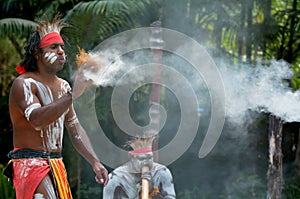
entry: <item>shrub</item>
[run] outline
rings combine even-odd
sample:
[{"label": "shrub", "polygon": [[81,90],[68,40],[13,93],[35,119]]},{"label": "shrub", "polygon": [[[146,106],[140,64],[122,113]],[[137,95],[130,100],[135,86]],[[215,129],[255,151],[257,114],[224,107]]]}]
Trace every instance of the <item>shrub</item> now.
[{"label": "shrub", "polygon": [[3,175],[3,172],[5,168],[4,165],[0,164],[0,173],[1,171],[0,176],[0,198],[3,199],[15,199],[15,191],[13,187],[7,177]]}]

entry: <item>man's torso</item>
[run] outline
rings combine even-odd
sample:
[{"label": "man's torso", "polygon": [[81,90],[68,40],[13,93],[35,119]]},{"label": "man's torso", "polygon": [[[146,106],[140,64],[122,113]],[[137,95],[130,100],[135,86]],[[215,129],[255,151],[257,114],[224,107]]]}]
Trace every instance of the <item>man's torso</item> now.
[{"label": "man's torso", "polygon": [[[54,152],[61,151],[62,147],[62,142],[64,126],[64,121],[66,112],[62,115],[55,121],[48,125],[40,129],[35,129],[27,120],[24,114],[17,108],[16,99],[10,99],[10,113],[13,124],[14,134],[14,146],[20,148],[29,148],[37,150],[46,151],[50,151]],[[66,91],[69,86],[67,82],[63,80],[58,78],[58,83],[49,86],[40,82],[30,76],[28,77],[24,77],[23,83],[24,99],[27,102],[28,106],[35,102],[32,101],[34,95],[37,97],[41,106],[45,106],[55,101],[61,97]]]}]

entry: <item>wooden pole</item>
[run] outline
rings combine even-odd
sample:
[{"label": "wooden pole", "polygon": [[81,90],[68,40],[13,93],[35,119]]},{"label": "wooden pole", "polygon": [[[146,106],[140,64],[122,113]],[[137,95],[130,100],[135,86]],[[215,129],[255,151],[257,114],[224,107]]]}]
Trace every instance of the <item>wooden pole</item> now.
[{"label": "wooden pole", "polygon": [[[149,197],[149,192],[150,182],[146,179],[143,178],[142,181],[142,186],[141,199],[148,199]],[[148,166],[144,166],[143,168],[142,166],[142,174],[146,172],[149,172],[149,168]]]},{"label": "wooden pole", "polygon": [[300,129],[298,125],[298,138],[297,143],[296,147],[297,145],[296,152],[295,163],[296,173],[299,177],[300,175]]},{"label": "wooden pole", "polygon": [[271,115],[269,119],[269,131],[268,135],[269,143],[269,165],[267,175],[268,180],[268,184],[267,199],[281,199],[282,191],[283,178],[282,173],[282,146],[281,148],[282,142],[282,126],[283,122],[280,119],[273,115]]},{"label": "wooden pole", "polygon": [[149,103],[152,107],[151,113],[154,123],[150,130],[150,133],[155,136],[152,147],[153,151],[153,160],[158,163],[158,146],[159,132],[158,132],[160,125],[160,115],[159,108],[158,104],[160,104],[160,100],[161,84],[160,86],[161,78],[161,74],[162,68],[161,70],[162,56],[163,43],[162,36],[161,23],[160,21],[156,21],[151,24],[151,31],[150,44],[152,52],[153,64],[153,69],[154,71],[153,75],[153,79],[156,84],[152,84]]}]

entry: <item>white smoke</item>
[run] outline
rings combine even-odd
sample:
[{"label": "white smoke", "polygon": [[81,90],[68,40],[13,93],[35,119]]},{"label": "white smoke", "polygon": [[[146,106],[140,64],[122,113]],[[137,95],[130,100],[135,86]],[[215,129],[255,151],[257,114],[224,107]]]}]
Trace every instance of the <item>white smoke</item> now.
[{"label": "white smoke", "polygon": [[232,122],[241,123],[248,119],[246,114],[248,110],[269,113],[278,117],[286,122],[291,122],[300,121],[300,92],[293,92],[286,81],[292,77],[293,73],[289,64],[282,60],[279,61],[271,60],[270,65],[266,66],[259,63],[254,67],[248,66],[238,69],[234,69],[227,67],[221,69],[223,79],[226,92],[226,115]]},{"label": "white smoke", "polygon": [[[272,59],[268,65],[264,65],[260,62],[255,66],[250,66],[232,67],[225,64],[225,67],[219,67],[222,79],[224,84],[226,97],[226,116],[230,121],[238,124],[242,124],[246,122],[250,119],[247,114],[250,110],[258,113],[263,112],[272,114],[280,118],[286,122],[300,122],[300,92],[294,92],[289,86],[286,80],[290,79],[293,74],[292,70],[289,64],[283,60],[277,61]],[[126,80],[131,82],[121,82],[122,84],[139,82],[152,75],[150,70],[135,70],[139,65],[152,62],[146,59],[152,56],[150,52],[134,53],[128,57],[122,55],[118,55],[118,51],[106,51],[104,52],[97,52],[93,54],[93,59],[99,63],[101,69],[96,72],[89,70],[85,71],[85,78],[93,80],[95,86],[114,86],[120,78],[130,70],[134,70]],[[164,57],[167,61],[169,66],[176,66],[178,71],[188,77],[192,86],[202,98],[207,95],[206,86],[199,75],[195,75],[195,71],[190,67],[186,67],[186,64],[182,63],[181,66],[177,66],[179,62],[176,56],[169,55]],[[200,94],[198,92],[205,92],[205,95]],[[174,59],[174,64],[171,63]],[[206,97],[205,100],[210,99]]]},{"label": "white smoke", "polygon": [[129,71],[136,69],[141,63],[141,61],[145,55],[144,56],[133,54],[129,62],[125,55],[121,55],[117,50],[107,50],[105,51],[97,51],[93,53],[90,53],[91,58],[96,64],[95,66],[98,70],[90,70],[88,69],[83,71],[84,75],[87,80],[91,80],[95,86],[104,86],[102,87],[111,86],[115,86],[122,77],[130,72],[130,78],[126,78],[126,83],[123,78],[121,84],[130,84],[139,82],[143,81],[145,77],[146,71],[140,71],[136,70],[134,73]]}]

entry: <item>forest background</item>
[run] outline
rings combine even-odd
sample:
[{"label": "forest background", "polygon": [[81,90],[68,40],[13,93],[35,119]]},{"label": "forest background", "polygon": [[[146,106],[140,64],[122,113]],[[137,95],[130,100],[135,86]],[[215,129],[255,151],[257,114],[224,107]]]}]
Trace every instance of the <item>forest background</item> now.
[{"label": "forest background", "polygon": [[[0,139],[0,163],[3,170],[8,160],[6,155],[12,148],[12,129],[8,108],[8,100],[11,83],[17,76],[15,69],[23,57],[25,42],[35,24],[34,18],[52,17],[60,11],[64,20],[73,25],[61,33],[69,40],[66,46],[69,61],[59,75],[72,83],[72,76],[76,70],[75,58],[79,46],[89,52],[106,39],[121,32],[141,27],[149,27],[154,21],[161,20],[161,27],[178,31],[190,37],[205,47],[218,66],[225,71],[232,71],[232,77],[237,74],[248,84],[256,84],[260,80],[247,76],[247,71],[262,67],[268,70],[263,75],[275,79],[273,70],[278,72],[274,64],[284,59],[285,66],[293,75],[281,79],[281,83],[287,86],[292,93],[297,92],[300,86],[300,2],[296,0],[137,0],[78,1],[72,0],[48,1],[44,0],[0,0],[0,40],[1,44],[0,59],[0,109],[2,113],[0,123],[1,134]],[[210,154],[202,159],[198,159],[198,150],[204,136],[201,132],[205,131],[209,122],[209,111],[199,114],[200,121],[199,132],[189,149],[177,160],[168,166],[173,174],[176,191],[179,199],[208,198],[266,198],[268,191],[269,143],[268,135],[271,112],[248,109],[246,114],[248,120],[233,125],[227,117],[220,139]],[[283,157],[282,175],[283,179],[282,190],[282,198],[300,198],[300,151],[299,120],[283,121],[281,145]],[[92,170],[82,158],[75,153],[67,137],[65,137],[64,156],[74,197],[78,199],[91,198],[102,198],[102,188],[94,182]],[[98,87],[99,96],[96,105],[98,118],[107,136],[117,145],[121,146],[128,137],[117,126],[111,112],[110,102],[113,86]],[[152,86],[146,85],[137,90],[131,102],[130,110],[137,124],[145,124],[148,120],[148,100]],[[165,90],[162,99],[168,113],[173,116],[163,130],[166,136],[161,136],[160,147],[169,142],[178,127],[173,125],[180,121],[180,108],[170,92]],[[14,198],[13,190],[5,178],[0,176],[0,198]],[[272,101],[272,92],[265,92],[264,98]],[[290,104],[295,111],[300,113],[298,103]],[[235,98],[243,100],[240,95]],[[275,115],[280,119],[281,115]],[[256,75],[261,77],[261,73]]]}]

